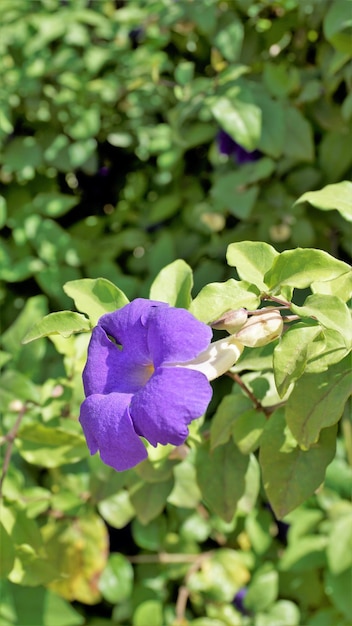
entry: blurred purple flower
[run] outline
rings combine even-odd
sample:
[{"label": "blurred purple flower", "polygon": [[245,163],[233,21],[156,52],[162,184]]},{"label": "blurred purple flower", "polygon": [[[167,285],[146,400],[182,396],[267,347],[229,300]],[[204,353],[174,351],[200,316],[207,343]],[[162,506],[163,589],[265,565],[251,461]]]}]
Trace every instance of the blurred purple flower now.
[{"label": "blurred purple flower", "polygon": [[212,395],[212,389],[205,374],[183,365],[195,358],[210,346],[212,331],[207,325],[199,321],[184,309],[170,307],[165,303],[141,299],[137,299],[115,312],[102,315],[93,331],[88,350],[88,358],[83,374],[83,381],[86,398],[81,407],[80,420],[91,455],[99,451],[103,462],[119,471],[130,468],[147,458],[146,449],[140,437],[144,437],[155,447],[158,443],[180,445],[188,438],[188,423],[204,414]]},{"label": "blurred purple flower", "polygon": [[245,607],[244,604],[244,600],[248,592],[248,591],[247,587],[242,587],[236,594],[232,602],[235,607],[241,614],[245,615],[249,615],[249,613]]},{"label": "blurred purple flower", "polygon": [[258,149],[251,152],[249,152],[244,148],[236,142],[224,131],[220,130],[217,136],[217,143],[220,154],[230,156],[240,165],[250,162],[255,162],[261,157],[261,153]]}]

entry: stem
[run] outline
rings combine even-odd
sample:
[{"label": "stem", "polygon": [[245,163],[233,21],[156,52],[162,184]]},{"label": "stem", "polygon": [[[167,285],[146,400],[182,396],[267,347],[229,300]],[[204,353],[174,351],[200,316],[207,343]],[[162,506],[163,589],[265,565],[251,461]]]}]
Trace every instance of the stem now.
[{"label": "stem", "polygon": [[269,407],[264,407],[249,388],[246,385],[238,374],[228,371],[226,374],[235,382],[236,382],[250,399],[252,402],[256,410],[263,412],[268,419],[271,413],[272,413],[272,409]]},{"label": "stem", "polygon": [[196,554],[172,553],[161,552],[157,554],[146,554],[130,556],[125,557],[132,563],[141,564],[152,564],[156,563],[165,564],[174,564],[191,563],[193,564],[197,562],[201,559],[202,561],[206,556],[207,558],[213,553],[210,551],[200,554],[202,555]]},{"label": "stem", "polygon": [[27,406],[28,405],[24,404],[20,411],[13,427],[3,439],[3,442],[7,442],[8,444],[5,452],[2,471],[0,479],[0,499],[3,495],[3,485],[9,466],[11,458],[13,445],[22,420],[27,410]]},{"label": "stem", "polygon": [[275,302],[285,307],[285,308],[289,308],[291,307],[291,303],[284,300],[276,297],[265,293],[261,295],[261,298],[264,300]]}]

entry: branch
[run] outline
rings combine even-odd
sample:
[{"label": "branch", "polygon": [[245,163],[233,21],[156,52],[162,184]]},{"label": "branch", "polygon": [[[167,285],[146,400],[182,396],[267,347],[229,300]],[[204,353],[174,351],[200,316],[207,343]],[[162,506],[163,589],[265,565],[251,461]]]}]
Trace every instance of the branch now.
[{"label": "branch", "polygon": [[250,399],[252,402],[256,410],[263,412],[268,419],[272,411],[269,407],[264,407],[249,388],[246,385],[238,374],[229,371],[225,373],[228,376],[241,387],[241,388]]}]

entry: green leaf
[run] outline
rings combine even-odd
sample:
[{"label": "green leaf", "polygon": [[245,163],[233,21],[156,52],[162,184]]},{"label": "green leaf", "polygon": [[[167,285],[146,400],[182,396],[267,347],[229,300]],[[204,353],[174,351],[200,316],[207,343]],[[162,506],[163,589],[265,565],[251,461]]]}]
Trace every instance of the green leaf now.
[{"label": "green leaf", "polygon": [[254,284],[261,290],[266,291],[268,287],[264,280],[265,274],[269,271],[279,254],[272,246],[264,242],[259,242],[244,241],[233,243],[228,246],[226,258],[229,265],[236,267],[238,273],[241,279]]},{"label": "green leaf", "polygon": [[141,603],[134,612],[133,621],[133,626],[151,626],[152,623],[154,626],[163,626],[163,607],[160,601],[154,600],[148,600]]},{"label": "green leaf", "polygon": [[128,491],[122,490],[117,493],[112,495],[111,496],[100,501],[98,505],[98,509],[101,516],[114,528],[120,529],[124,527],[132,520],[135,515],[134,509],[130,501]]},{"label": "green leaf", "polygon": [[189,309],[194,316],[201,321],[208,323],[220,318],[226,311],[239,309],[243,307],[252,310],[256,310],[260,302],[260,296],[254,293],[253,286],[244,281],[238,281],[234,279],[230,279],[223,283],[211,283],[205,286],[194,299],[191,303]]},{"label": "green leaf", "polygon": [[245,476],[249,462],[249,457],[242,454],[231,440],[230,442],[218,447],[211,452],[209,448],[209,443],[198,448],[196,454],[196,463],[197,479],[205,504],[225,521],[230,522],[234,515],[237,504],[245,490]]},{"label": "green leaf", "polygon": [[233,425],[232,433],[233,439],[241,452],[244,454],[249,454],[255,451],[259,446],[262,434],[266,423],[266,419],[263,413],[258,412],[255,408],[252,408],[237,416]]},{"label": "green leaf", "polygon": [[17,504],[12,504],[8,507],[1,506],[1,521],[6,531],[11,538],[15,551],[15,557],[14,566],[8,577],[11,582],[22,585],[35,586],[45,584],[57,577],[57,573],[46,553],[41,533],[36,522],[28,517],[26,511],[22,510]]},{"label": "green leaf", "polygon": [[189,458],[190,454],[186,459],[176,465],[174,469],[174,475],[175,483],[172,491],[168,498],[168,502],[178,507],[196,509],[201,499],[201,494],[196,481],[196,474],[194,465]]},{"label": "green leaf", "polygon": [[318,442],[320,430],[337,423],[341,416],[346,402],[352,391],[352,381],[349,357],[338,363],[333,365],[325,372],[317,374],[304,374],[297,382],[287,402],[285,411],[287,423],[294,437],[302,447],[307,448]]},{"label": "green leaf", "polygon": [[291,250],[286,250],[276,257],[271,268],[266,271],[264,278],[265,282],[271,290],[278,291],[282,285],[288,285],[295,288],[308,288],[312,282],[317,281],[325,282],[351,272],[351,268],[348,264],[336,259],[324,251],[315,249],[299,248]]},{"label": "green leaf", "polygon": [[295,540],[290,541],[289,545],[280,560],[280,568],[284,571],[298,572],[308,570],[312,570],[318,567],[324,566],[326,562],[326,556],[327,536],[315,535],[309,533],[299,537]]},{"label": "green leaf", "polygon": [[68,282],[62,287],[66,294],[74,300],[75,305],[78,310],[86,314],[94,326],[103,314],[114,311],[121,308],[129,302],[124,293],[110,281],[104,278],[97,278],[95,279],[81,279]]},{"label": "green leaf", "polygon": [[329,542],[327,548],[327,553],[329,568],[334,575],[339,574],[345,570],[350,569],[352,565],[352,509],[349,510],[338,519],[333,521],[332,531],[329,536]]},{"label": "green leaf", "polygon": [[[83,624],[85,620],[83,616],[78,612],[67,602],[64,599],[43,587],[26,587],[9,583],[3,583],[0,594],[3,603],[9,605],[14,616],[14,621],[11,620],[11,624],[21,624],[21,626],[32,626],[36,624],[43,626],[79,626]],[[5,626],[5,622],[0,621],[1,626]],[[6,625],[11,626],[8,621]]]},{"label": "green leaf", "polygon": [[286,425],[284,413],[281,409],[271,415],[262,437],[259,460],[261,464],[264,487],[276,516],[280,519],[305,501],[323,481],[326,467],[332,460],[335,454],[336,438],[336,426],[322,430],[319,441],[308,451],[304,451],[300,448]]},{"label": "green leaf", "polygon": [[191,291],[193,284],[193,276],[192,271],[188,264],[180,258],[163,268],[153,282],[150,291],[150,299],[165,302],[172,306],[185,308],[189,307],[191,300]]},{"label": "green leaf", "polygon": [[79,197],[67,195],[55,192],[50,192],[48,193],[39,193],[34,199],[32,203],[33,210],[39,214],[55,218],[59,217],[67,213],[72,208],[77,205],[79,201]]},{"label": "green leaf", "polygon": [[57,427],[48,426],[38,423],[33,423],[22,426],[15,441],[15,444],[21,455],[27,462],[42,467],[52,468],[69,463],[76,463],[89,455],[84,436],[79,432],[74,432],[73,428]]},{"label": "green leaf", "polygon": [[329,8],[324,18],[323,26],[326,39],[339,51],[346,53],[351,57],[351,48],[352,24],[351,12],[348,9],[348,2],[334,2]]},{"label": "green leaf", "polygon": [[226,131],[235,141],[248,151],[254,150],[258,144],[261,132],[261,110],[257,105],[250,90],[247,88],[236,85],[227,90],[224,94],[209,99],[210,110],[222,129]]},{"label": "green leaf", "polygon": [[245,597],[244,606],[251,611],[257,612],[264,611],[274,603],[278,595],[278,573],[274,568],[272,564],[268,563],[258,569],[255,573],[250,583],[247,595]]},{"label": "green leaf", "polygon": [[304,372],[308,358],[310,344],[321,332],[320,326],[307,326],[302,323],[298,323],[291,327],[287,332],[282,335],[279,343],[275,346],[273,356],[273,367],[276,387],[280,396],[283,397],[286,393],[290,385],[298,379]]},{"label": "green leaf", "polygon": [[320,294],[314,294],[307,297],[303,306],[291,305],[291,311],[301,317],[311,317],[319,321],[321,325],[329,329],[335,330],[345,336],[346,340],[346,346],[350,347],[352,339],[352,328],[350,311],[345,303],[341,299],[336,296]]},{"label": "green leaf", "polygon": [[109,556],[108,561],[99,580],[99,587],[104,599],[113,604],[119,603],[129,598],[132,593],[133,587],[133,577],[134,579],[133,567],[123,554],[114,553]]},{"label": "green leaf", "polygon": [[323,282],[315,281],[311,284],[311,289],[313,293],[319,293],[329,295],[334,295],[340,298],[345,302],[352,298],[352,272],[350,272],[337,277],[337,278]]},{"label": "green leaf", "polygon": [[317,373],[326,371],[331,366],[341,361],[347,356],[350,351],[350,349],[346,347],[346,339],[342,334],[336,331],[328,329],[323,329],[321,334],[317,335],[313,342],[308,347],[308,358],[305,369],[306,373]]},{"label": "green leaf", "polygon": [[108,533],[105,523],[100,517],[90,510],[85,510],[81,516],[74,518],[74,522],[70,519],[50,519],[42,529],[46,547],[50,560],[56,571],[56,580],[50,583],[50,589],[69,601],[76,600],[84,604],[93,605],[101,600],[101,594],[97,583],[106,565],[108,550]]},{"label": "green leaf", "polygon": [[313,161],[314,157],[314,147],[312,127],[308,120],[303,115],[299,110],[293,107],[289,107],[284,110],[285,114],[286,130],[283,150],[285,155],[290,158],[300,161]]},{"label": "green leaf", "polygon": [[236,416],[251,408],[252,404],[248,397],[246,397],[241,393],[233,393],[222,398],[211,421],[210,432],[211,449],[213,450],[218,446],[228,442],[231,436]]},{"label": "green leaf", "polygon": [[318,209],[325,210],[331,210],[336,209],[347,221],[352,222],[352,182],[346,180],[339,183],[328,185],[321,189],[316,191],[306,192],[296,201],[294,205],[305,202],[308,202]]},{"label": "green leaf", "polygon": [[136,545],[144,549],[152,551],[162,551],[167,531],[167,524],[165,516],[161,516],[153,520],[149,524],[145,525],[141,524],[138,519],[134,519],[132,525],[132,534]]},{"label": "green leaf", "polygon": [[0,579],[7,578],[13,568],[15,559],[15,549],[11,538],[9,534],[0,520],[0,547],[1,551],[0,568]]},{"label": "green leaf", "polygon": [[43,318],[41,321],[36,323],[26,335],[23,340],[25,344],[36,339],[54,334],[59,334],[66,338],[70,336],[74,333],[87,332],[91,330],[91,326],[88,319],[83,315],[69,311],[62,311],[55,313],[51,313]]},{"label": "green leaf", "polygon": [[256,626],[300,626],[301,622],[299,607],[293,602],[286,600],[279,600],[265,613],[261,613],[256,620]]},{"label": "green leaf", "polygon": [[348,569],[337,575],[325,570],[325,588],[327,596],[330,597],[331,602],[344,616],[346,620],[346,626],[348,626],[350,622],[351,612],[351,596],[350,592],[351,590],[352,574],[351,569]]},{"label": "green leaf", "polygon": [[130,489],[130,499],[135,509],[137,517],[143,524],[147,524],[161,513],[164,508],[167,499],[173,487],[174,483],[173,477],[163,482],[149,483],[139,482]]},{"label": "green leaf", "polygon": [[32,383],[30,379],[19,372],[8,370],[2,375],[1,386],[2,390],[7,392],[11,395],[13,399],[20,399],[26,401],[30,401],[35,403],[39,403],[40,397],[40,392],[38,387]]},{"label": "green leaf", "polygon": [[225,59],[231,62],[236,62],[240,53],[243,41],[244,31],[243,23],[232,14],[230,23],[221,29],[214,38],[213,43],[219,50]]}]

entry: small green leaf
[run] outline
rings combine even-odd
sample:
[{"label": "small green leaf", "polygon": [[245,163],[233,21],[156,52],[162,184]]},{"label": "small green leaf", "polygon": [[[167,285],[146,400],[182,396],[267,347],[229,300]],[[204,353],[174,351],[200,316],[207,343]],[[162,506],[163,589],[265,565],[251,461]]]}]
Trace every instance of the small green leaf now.
[{"label": "small green leaf", "polygon": [[163,482],[149,483],[139,482],[130,489],[130,499],[135,509],[137,517],[143,524],[147,524],[161,513],[166,503],[167,498],[172,490],[174,483],[173,477]]},{"label": "small green leaf", "polygon": [[336,440],[336,426],[322,430],[319,441],[307,451],[301,450],[286,425],[284,413],[281,409],[271,415],[262,437],[259,460],[261,464],[264,487],[276,516],[280,519],[305,501],[323,481],[326,467],[332,460],[335,454]]},{"label": "small green leaf", "polygon": [[243,241],[230,244],[227,250],[227,261],[230,266],[236,267],[238,273],[242,280],[245,280],[256,285],[261,290],[266,291],[268,286],[264,280],[265,274],[269,271],[279,254],[272,246],[264,242],[259,242]]},{"label": "small green leaf", "polygon": [[297,109],[293,107],[289,107],[284,110],[285,116],[286,128],[283,152],[287,157],[301,161],[313,161],[314,157],[314,145],[312,127],[311,125],[304,115]]},{"label": "small green leaf", "polygon": [[100,514],[109,524],[111,527],[119,529],[125,527],[133,518],[135,514],[134,509],[130,501],[129,493],[125,490],[122,490],[117,493],[112,495],[111,496],[100,501],[98,505],[98,509]]},{"label": "small green leaf", "polygon": [[[14,621],[11,620],[11,624],[21,624],[21,626],[30,626],[37,624],[43,626],[79,626],[83,624],[85,620],[83,616],[72,607],[69,603],[59,596],[48,590],[43,586],[34,588],[8,583],[4,583],[0,592],[0,596],[4,605],[10,606],[14,616]],[[10,622],[1,621],[1,626],[10,626]]]},{"label": "small green leaf", "polygon": [[27,343],[36,339],[54,334],[59,334],[66,338],[74,333],[87,332],[91,330],[91,326],[88,319],[83,315],[69,311],[61,311],[56,313],[51,313],[35,324],[25,336],[22,342]]},{"label": "small green leaf", "polygon": [[163,618],[163,610],[162,603],[156,600],[146,600],[140,604],[134,612],[133,621],[133,626],[151,626],[152,623],[155,626],[163,626],[164,623]]},{"label": "small green leaf", "polygon": [[250,583],[247,595],[245,597],[244,603],[245,607],[251,611],[257,612],[264,611],[274,603],[278,595],[278,573],[274,568],[272,564],[268,563],[259,568],[255,573]]},{"label": "small green leaf", "polygon": [[274,349],[273,358],[273,363],[275,382],[280,397],[283,397],[291,384],[297,380],[304,372],[308,358],[308,351],[312,341],[322,332],[319,326],[306,326],[300,322],[292,327],[285,333],[282,336],[279,342]]},{"label": "small green leaf", "polygon": [[0,568],[0,579],[7,578],[13,568],[15,559],[15,549],[11,538],[9,534],[0,521],[0,547],[1,551]]},{"label": "small green leaf", "polygon": [[209,443],[198,448],[196,455],[196,463],[197,479],[205,504],[214,512],[227,522],[231,521],[234,515],[236,508],[238,502],[244,493],[245,489],[245,477],[249,461],[249,457],[242,454],[231,440],[230,442],[220,446],[210,452]]},{"label": "small green leaf", "polygon": [[323,282],[315,281],[311,284],[311,289],[313,293],[317,293],[329,295],[334,295],[338,297],[345,302],[352,298],[352,272],[350,272],[337,277],[337,278]]},{"label": "small green leaf", "polygon": [[88,456],[88,451],[83,434],[76,432],[71,428],[67,430],[64,426],[55,428],[38,423],[35,423],[22,426],[15,441],[16,446],[23,458],[29,463],[43,467],[52,468],[69,463],[74,463]]},{"label": "small green leaf", "polygon": [[305,369],[306,373],[315,373],[324,372],[331,366],[341,361],[347,356],[350,351],[350,349],[346,347],[346,339],[342,334],[336,331],[328,329],[322,329],[322,331],[308,347],[308,357]]},{"label": "small green leaf", "polygon": [[333,521],[333,526],[329,537],[329,541],[327,549],[327,554],[330,571],[334,574],[339,574],[345,570],[350,569],[352,565],[352,509],[349,510],[338,519]]},{"label": "small green leaf", "polygon": [[191,303],[189,310],[198,320],[208,323],[219,318],[226,312],[230,310],[236,310],[243,307],[252,310],[256,310],[260,302],[260,297],[254,291],[253,286],[246,282],[230,279],[223,283],[211,283],[205,286]]},{"label": "small green leaf", "polygon": [[350,366],[350,359],[346,357],[343,361],[330,367],[327,371],[316,374],[304,374],[297,382],[286,404],[286,417],[287,423],[294,437],[301,446],[307,448],[317,443],[320,431],[337,423],[341,416],[346,402],[352,391],[352,382]]},{"label": "small green leaf", "polygon": [[257,105],[250,90],[244,86],[234,85],[222,95],[220,94],[209,99],[209,103],[210,109],[214,117],[221,127],[239,144],[249,151],[253,150],[257,147],[261,132],[261,120],[262,116],[260,108]]},{"label": "small green leaf", "polygon": [[113,604],[121,602],[129,598],[132,592],[133,586],[133,567],[123,554],[116,553],[111,554],[99,580],[99,588],[105,600]]},{"label": "small green leaf", "polygon": [[163,515],[151,521],[148,525],[143,525],[137,518],[132,521],[132,534],[136,545],[144,549],[152,551],[161,551],[163,548],[165,539],[167,532],[167,524],[166,519]]},{"label": "small green leaf", "polygon": [[331,210],[336,209],[347,221],[352,222],[352,182],[346,180],[339,183],[328,185],[319,190],[304,193],[295,203],[295,205],[305,202],[308,202],[318,209],[325,210]]},{"label": "small green leaf", "polygon": [[291,305],[291,311],[301,317],[311,317],[318,320],[322,326],[336,331],[345,336],[346,340],[346,346],[350,347],[352,339],[352,328],[350,311],[345,303],[337,296],[321,294],[314,294],[307,297],[303,306]]},{"label": "small green leaf", "polygon": [[295,288],[307,288],[315,281],[328,281],[351,272],[350,266],[346,263],[338,260],[322,250],[302,248],[298,248],[291,250],[286,250],[276,257],[271,267],[265,274],[264,280],[271,290],[278,291],[282,285],[288,285]]},{"label": "small green leaf", "polygon": [[185,308],[189,307],[191,300],[191,291],[193,284],[193,276],[192,271],[188,264],[180,258],[172,263],[163,268],[154,281],[151,287],[150,294],[150,299],[168,303],[172,306]]},{"label": "small green leaf", "polygon": [[124,293],[110,281],[104,278],[98,278],[94,279],[81,279],[68,282],[62,287],[66,294],[73,299],[77,310],[86,313],[94,326],[103,314],[114,311],[121,308],[129,302]]}]

